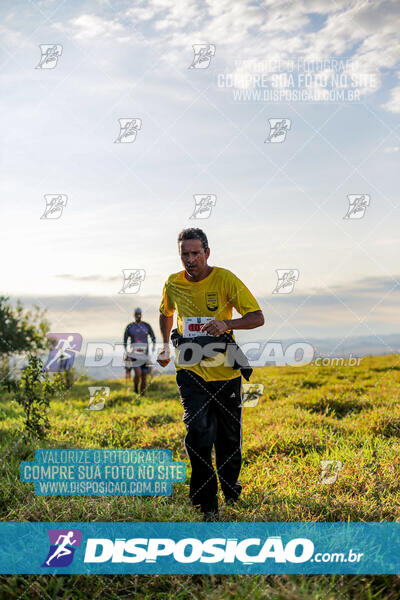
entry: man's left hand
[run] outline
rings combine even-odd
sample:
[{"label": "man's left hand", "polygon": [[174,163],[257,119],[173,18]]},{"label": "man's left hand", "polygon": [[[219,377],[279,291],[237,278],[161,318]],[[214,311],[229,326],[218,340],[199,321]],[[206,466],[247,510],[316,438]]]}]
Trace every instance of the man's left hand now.
[{"label": "man's left hand", "polygon": [[206,333],[209,335],[214,336],[218,336],[222,334],[229,329],[224,321],[216,320],[214,320],[209,322],[202,326],[201,331]]}]

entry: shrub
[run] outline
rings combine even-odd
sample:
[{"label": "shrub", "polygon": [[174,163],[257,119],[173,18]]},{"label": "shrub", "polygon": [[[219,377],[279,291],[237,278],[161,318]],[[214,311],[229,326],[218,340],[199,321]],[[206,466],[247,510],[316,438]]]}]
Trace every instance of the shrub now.
[{"label": "shrub", "polygon": [[12,393],[15,400],[23,409],[25,413],[25,429],[29,437],[45,438],[50,426],[47,413],[49,408],[51,399],[65,389],[65,384],[60,374],[52,375],[45,371],[43,362],[37,357],[29,354],[28,363],[22,370],[20,380],[8,380],[7,384],[8,390]]}]

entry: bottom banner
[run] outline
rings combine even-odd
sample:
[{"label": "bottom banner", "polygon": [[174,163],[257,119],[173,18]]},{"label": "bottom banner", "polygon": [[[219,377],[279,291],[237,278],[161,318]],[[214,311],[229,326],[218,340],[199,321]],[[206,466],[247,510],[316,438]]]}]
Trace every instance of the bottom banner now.
[{"label": "bottom banner", "polygon": [[237,523],[229,522],[207,523],[145,522],[121,523],[97,522],[51,523],[47,522],[27,523],[8,522],[0,524],[0,573],[5,574],[216,574],[256,574],[260,573],[279,574],[400,574],[400,523],[283,523],[275,522]]}]

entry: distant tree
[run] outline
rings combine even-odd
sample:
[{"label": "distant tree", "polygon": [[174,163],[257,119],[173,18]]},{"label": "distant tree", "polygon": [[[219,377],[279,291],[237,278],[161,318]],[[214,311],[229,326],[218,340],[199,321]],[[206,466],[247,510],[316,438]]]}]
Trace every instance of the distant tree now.
[{"label": "distant tree", "polygon": [[8,297],[0,296],[0,354],[4,357],[13,354],[19,354],[25,352],[34,353],[48,347],[46,335],[49,330],[49,324],[45,317],[45,310],[41,310],[36,304],[32,310],[28,310],[24,309],[19,299],[14,307],[12,306]]},{"label": "distant tree", "polygon": [[13,354],[32,353],[36,353],[40,350],[44,349],[48,346],[46,335],[49,330],[49,324],[45,317],[45,310],[40,310],[39,306],[34,306],[33,310],[28,310],[24,309],[19,299],[14,307],[11,303],[8,297],[0,296],[0,385],[5,383],[10,379],[11,375],[10,364],[7,358]]}]

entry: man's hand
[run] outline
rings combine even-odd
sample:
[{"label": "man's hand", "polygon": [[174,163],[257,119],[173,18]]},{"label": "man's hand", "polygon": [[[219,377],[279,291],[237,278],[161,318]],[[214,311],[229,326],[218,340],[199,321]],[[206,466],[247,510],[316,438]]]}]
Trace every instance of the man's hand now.
[{"label": "man's hand", "polygon": [[169,345],[168,343],[164,343],[162,348],[157,358],[157,362],[163,367],[165,367],[169,364],[170,360],[170,350]]},{"label": "man's hand", "polygon": [[226,321],[214,320],[203,325],[200,331],[205,332],[209,335],[214,336],[218,336],[222,334],[226,331],[228,330],[228,328],[225,322]]}]

